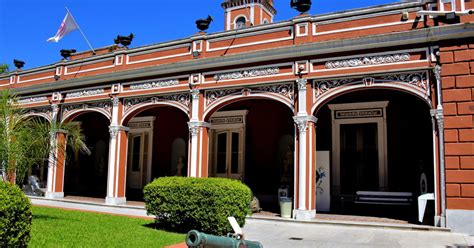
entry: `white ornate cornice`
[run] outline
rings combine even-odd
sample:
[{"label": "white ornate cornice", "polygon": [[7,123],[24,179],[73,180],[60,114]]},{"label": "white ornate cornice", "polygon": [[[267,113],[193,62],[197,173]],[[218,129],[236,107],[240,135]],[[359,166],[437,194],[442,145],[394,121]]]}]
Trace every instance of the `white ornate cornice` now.
[{"label": "white ornate cornice", "polygon": [[402,53],[400,54],[392,54],[367,57],[349,58],[351,59],[340,60],[328,61],[325,65],[326,69],[336,69],[362,66],[373,65],[388,64],[401,62],[410,61],[410,54],[406,53]]},{"label": "white ornate cornice", "polygon": [[150,89],[167,87],[174,86],[179,84],[179,80],[177,79],[170,79],[166,80],[162,80],[147,82],[134,84],[130,85],[130,89],[133,90],[139,90]]},{"label": "white ornate cornice", "polygon": [[77,91],[66,93],[66,98],[71,98],[84,97],[98,95],[102,94],[105,92],[104,89],[91,89],[89,90],[85,90]]},{"label": "white ornate cornice", "polygon": [[279,68],[277,67],[269,67],[265,68],[262,68],[245,70],[228,72],[224,73],[220,73],[215,75],[214,78],[216,81],[229,80],[241,79],[245,78],[260,77],[265,76],[274,75],[279,73]]},{"label": "white ornate cornice", "polygon": [[20,104],[26,104],[39,102],[46,101],[49,99],[45,96],[40,96],[38,97],[34,97],[22,98],[17,101],[19,105]]}]

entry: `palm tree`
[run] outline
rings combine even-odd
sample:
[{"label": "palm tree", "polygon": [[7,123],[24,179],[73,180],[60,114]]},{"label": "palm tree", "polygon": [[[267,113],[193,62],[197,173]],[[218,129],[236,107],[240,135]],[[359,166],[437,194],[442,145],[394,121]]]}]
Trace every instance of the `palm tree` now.
[{"label": "palm tree", "polygon": [[0,74],[4,73],[9,71],[9,66],[6,64],[0,64]]},{"label": "palm tree", "polygon": [[[50,159],[57,159],[49,156],[51,148],[59,149],[61,152],[65,152],[66,147],[70,147],[74,154],[82,152],[90,155],[90,151],[85,143],[85,137],[82,132],[81,125],[79,122],[70,122],[62,124],[44,122],[36,118],[25,118],[25,110],[20,107],[17,102],[17,97],[8,90],[4,90],[0,94],[0,166],[3,170],[3,180],[13,182],[14,179],[17,184],[21,185],[29,170],[34,166],[42,167]],[[66,146],[59,146],[55,140],[55,133],[60,130],[64,130],[67,134]]]}]

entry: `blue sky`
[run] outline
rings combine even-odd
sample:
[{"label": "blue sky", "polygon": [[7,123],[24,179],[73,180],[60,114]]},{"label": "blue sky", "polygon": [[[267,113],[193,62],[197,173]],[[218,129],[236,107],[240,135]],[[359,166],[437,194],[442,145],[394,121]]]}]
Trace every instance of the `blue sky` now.
[{"label": "blue sky", "polygon": [[[13,69],[13,59],[17,58],[26,62],[24,69],[32,68],[55,63],[60,60],[59,50],[73,48],[79,51],[88,50],[88,46],[78,31],[74,31],[57,43],[45,42],[48,38],[54,36],[60,24],[66,13],[65,6],[69,9],[95,49],[113,44],[113,39],[117,34],[128,35],[131,31],[136,36],[130,48],[187,37],[195,34],[197,30],[194,23],[196,19],[205,18],[209,14],[215,18],[208,32],[218,32],[224,29],[223,11],[220,6],[221,0],[89,0],[0,0],[0,63],[6,63]],[[396,0],[314,0],[310,14],[318,14],[395,2]],[[275,0],[276,8],[278,12],[275,21],[288,20],[299,13],[289,7],[290,0]]]}]

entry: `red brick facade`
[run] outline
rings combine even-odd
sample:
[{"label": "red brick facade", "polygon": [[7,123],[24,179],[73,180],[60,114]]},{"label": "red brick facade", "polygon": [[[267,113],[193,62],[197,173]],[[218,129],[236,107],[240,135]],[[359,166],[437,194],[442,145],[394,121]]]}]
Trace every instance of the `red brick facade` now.
[{"label": "red brick facade", "polygon": [[440,60],[442,64],[442,76],[445,123],[446,173],[447,209],[474,209],[474,99],[474,47],[471,40],[461,40],[458,45],[452,46],[440,47]]}]

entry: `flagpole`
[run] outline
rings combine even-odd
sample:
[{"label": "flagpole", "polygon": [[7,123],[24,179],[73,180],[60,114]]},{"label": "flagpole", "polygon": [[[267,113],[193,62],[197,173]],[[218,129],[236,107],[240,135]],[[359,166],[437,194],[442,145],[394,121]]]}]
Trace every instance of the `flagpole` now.
[{"label": "flagpole", "polygon": [[73,19],[75,23],[78,28],[78,29],[88,45],[92,51],[95,56],[96,53],[89,41],[86,37],[82,30],[75,19],[72,14],[67,7],[65,7],[67,11],[70,15],[72,19]]}]

